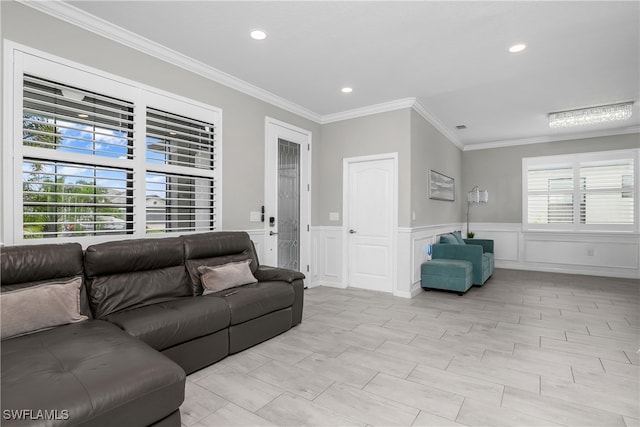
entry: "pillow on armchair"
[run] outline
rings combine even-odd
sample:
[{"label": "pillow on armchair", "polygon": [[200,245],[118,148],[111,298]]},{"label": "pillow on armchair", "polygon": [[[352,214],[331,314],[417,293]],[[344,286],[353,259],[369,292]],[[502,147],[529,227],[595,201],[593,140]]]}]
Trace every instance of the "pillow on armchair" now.
[{"label": "pillow on armchair", "polygon": [[465,243],[461,235],[460,231],[456,231],[456,232],[444,234],[440,236],[440,243],[459,245],[464,245]]}]

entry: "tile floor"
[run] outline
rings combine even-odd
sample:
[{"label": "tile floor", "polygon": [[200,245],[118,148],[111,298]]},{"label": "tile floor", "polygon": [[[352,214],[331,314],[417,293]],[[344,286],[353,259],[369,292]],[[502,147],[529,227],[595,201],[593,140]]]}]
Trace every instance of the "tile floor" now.
[{"label": "tile floor", "polygon": [[639,281],[498,269],[483,288],[474,287],[464,296],[438,291],[424,292],[411,300],[366,290],[319,287],[306,290],[303,324],[271,340],[223,360],[188,377],[185,402],[180,409],[184,426],[301,426],[305,425],[336,426],[640,426],[639,402],[640,372],[640,290]]}]

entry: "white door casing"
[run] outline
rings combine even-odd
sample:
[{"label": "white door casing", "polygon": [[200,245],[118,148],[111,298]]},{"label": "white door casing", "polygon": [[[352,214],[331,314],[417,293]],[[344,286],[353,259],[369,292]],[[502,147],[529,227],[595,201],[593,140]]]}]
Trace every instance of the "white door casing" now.
[{"label": "white door casing", "polygon": [[343,275],[347,280],[347,286],[387,292],[392,292],[396,289],[395,252],[397,221],[397,153],[343,159],[343,218],[345,258],[343,264],[345,271]]},{"label": "white door casing", "polygon": [[[278,242],[277,238],[278,228],[277,224],[278,204],[278,140],[282,139],[300,145],[300,271],[306,274],[308,270],[310,255],[310,238],[309,234],[310,216],[311,139],[313,134],[309,131],[266,116],[265,123],[265,185],[264,260],[261,260],[261,264],[277,266],[278,260]],[[270,226],[269,220],[270,216],[276,218],[274,226]]]}]

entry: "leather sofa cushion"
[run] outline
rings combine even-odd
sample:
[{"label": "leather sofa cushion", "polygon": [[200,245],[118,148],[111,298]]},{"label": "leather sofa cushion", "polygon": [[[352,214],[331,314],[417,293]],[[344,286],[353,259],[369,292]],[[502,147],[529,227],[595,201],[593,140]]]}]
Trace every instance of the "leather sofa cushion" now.
[{"label": "leather sofa cushion", "polygon": [[[3,341],[1,351],[1,406],[3,410],[19,409],[47,410],[68,411],[68,419],[74,425],[102,426],[107,425],[149,425],[171,414],[180,406],[184,399],[185,373],[178,365],[158,352],[109,323],[97,320],[89,320]],[[2,425],[12,425],[10,421],[4,420]]]},{"label": "leather sofa cushion", "polygon": [[87,288],[92,309],[96,318],[103,318],[116,312],[166,301],[179,297],[192,295],[183,262],[184,250],[181,238],[164,238],[162,239],[146,239],[115,241],[89,246],[85,254],[85,270],[87,277]]},{"label": "leather sofa cushion", "polygon": [[[43,284],[53,281],[67,281],[79,276],[84,276],[83,269],[83,253],[82,246],[77,243],[66,243],[64,244],[50,244],[24,245],[4,247],[0,250],[0,276],[2,292],[15,290]],[[80,290],[81,314],[93,318],[84,282]]]},{"label": "leather sofa cushion", "polygon": [[94,277],[88,278],[87,284],[91,307],[96,318],[102,318],[119,311],[150,305],[167,301],[180,297],[191,296],[191,292],[186,283],[186,274],[184,266],[177,266],[162,269]]},{"label": "leather sofa cushion", "polygon": [[[259,282],[210,294],[201,298],[207,299],[213,297],[224,299],[230,308],[230,325],[236,325],[248,321],[278,310],[292,306],[294,298],[294,292],[291,284],[280,282]],[[223,295],[231,294],[227,296]]]},{"label": "leather sofa cushion", "polygon": [[30,245],[3,247],[1,251],[0,278],[3,290],[9,285],[23,284],[12,288],[29,286],[35,282],[48,281],[52,279],[68,278],[74,276],[83,275],[83,256],[81,244],[76,243],[69,243],[65,244],[52,244]]},{"label": "leather sofa cushion", "polygon": [[86,273],[89,277],[158,269],[174,266],[183,265],[184,250],[181,238],[159,238],[157,239],[137,239],[108,242],[89,246],[86,250],[84,261]]},{"label": "leather sofa cushion", "polygon": [[230,312],[228,305],[220,299],[208,299],[196,297],[184,297],[169,301],[124,311],[109,315],[104,319],[115,324],[130,334],[157,350],[162,350],[187,341],[216,332],[229,326]]}]

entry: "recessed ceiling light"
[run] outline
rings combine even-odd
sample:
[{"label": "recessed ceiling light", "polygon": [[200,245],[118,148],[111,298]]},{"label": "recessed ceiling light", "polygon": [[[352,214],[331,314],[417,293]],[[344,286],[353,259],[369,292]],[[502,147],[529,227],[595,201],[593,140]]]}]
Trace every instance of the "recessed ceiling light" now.
[{"label": "recessed ceiling light", "polygon": [[344,93],[350,93],[354,90],[350,87],[344,87],[340,90]]},{"label": "recessed ceiling light", "polygon": [[267,36],[265,32],[261,30],[254,30],[250,32],[250,37],[254,39],[255,40],[264,40]]},{"label": "recessed ceiling light", "polygon": [[510,53],[516,53],[521,52],[526,49],[526,45],[524,44],[515,44],[508,49]]}]

